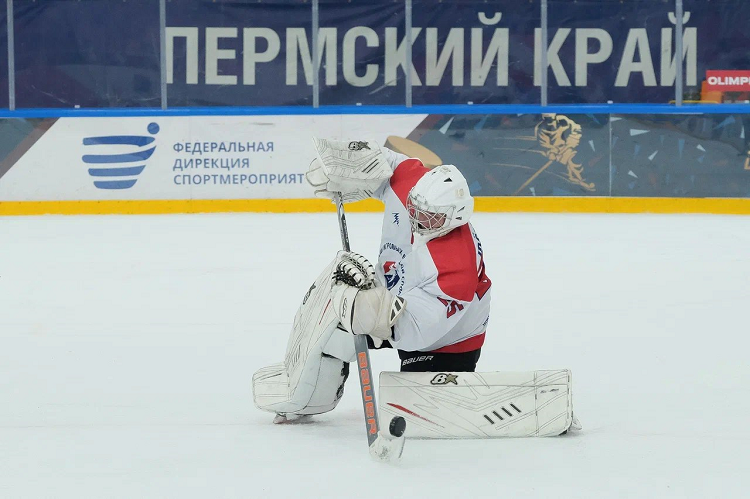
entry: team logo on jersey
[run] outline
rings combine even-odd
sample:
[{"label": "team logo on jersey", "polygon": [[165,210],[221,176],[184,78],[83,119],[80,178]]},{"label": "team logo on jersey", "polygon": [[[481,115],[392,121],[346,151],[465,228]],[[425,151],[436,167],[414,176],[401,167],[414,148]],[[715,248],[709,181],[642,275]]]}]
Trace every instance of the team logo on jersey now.
[{"label": "team logo on jersey", "polygon": [[451,383],[457,386],[457,375],[444,373],[436,374],[430,382],[433,385],[445,385]]},{"label": "team logo on jersey", "polygon": [[365,149],[371,150],[367,142],[363,141],[353,141],[348,144],[348,149],[352,151],[359,151]]},{"label": "team logo on jersey", "polygon": [[397,266],[395,261],[386,261],[383,266],[384,275],[386,282],[387,289],[390,290],[399,282],[400,278],[397,272]]}]

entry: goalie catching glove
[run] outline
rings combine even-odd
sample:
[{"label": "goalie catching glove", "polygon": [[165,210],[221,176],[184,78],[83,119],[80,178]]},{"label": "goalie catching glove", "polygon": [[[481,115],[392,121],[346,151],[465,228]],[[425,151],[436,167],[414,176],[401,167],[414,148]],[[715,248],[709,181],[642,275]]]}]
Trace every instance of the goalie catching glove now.
[{"label": "goalie catching glove", "polygon": [[361,141],[342,141],[319,139],[313,139],[318,156],[312,162],[306,175],[307,182],[314,188],[316,197],[333,198],[336,192],[340,192],[344,203],[357,201],[372,197],[375,191],[388,179],[392,176],[393,172],[380,146],[373,142]]},{"label": "goalie catching glove", "polygon": [[392,327],[398,317],[404,309],[406,304],[404,299],[393,294],[380,284],[375,275],[374,266],[364,257],[356,253],[348,252],[342,252],[341,259],[333,276],[332,302],[334,309],[337,313],[342,326],[352,334],[365,334],[371,336],[376,347],[392,337]]}]

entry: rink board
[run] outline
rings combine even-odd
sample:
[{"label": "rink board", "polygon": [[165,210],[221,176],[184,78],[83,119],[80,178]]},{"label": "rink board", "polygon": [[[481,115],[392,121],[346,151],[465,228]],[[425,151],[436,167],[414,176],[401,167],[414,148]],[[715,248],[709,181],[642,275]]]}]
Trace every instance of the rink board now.
[{"label": "rink board", "polygon": [[[335,208],[327,200],[311,199],[262,199],[258,200],[142,200],[84,201],[40,201],[0,202],[0,215],[41,215],[50,214],[73,215],[140,214],[219,213],[253,212],[258,213],[301,213],[334,212]],[[476,199],[475,212],[580,213],[653,213],[668,214],[691,213],[741,215],[750,214],[750,200],[744,199],[652,198],[584,198],[524,197],[489,197]],[[383,204],[377,201],[369,200],[347,205],[347,212],[383,212]]]},{"label": "rink board", "polygon": [[[69,116],[0,119],[0,215],[55,214],[115,214],[238,212],[317,212],[334,210],[326,200],[313,199],[303,176],[314,154],[312,136],[370,141],[420,159],[427,165],[456,164],[466,176],[479,211],[506,212],[718,213],[723,214],[750,214],[750,115],[740,113],[676,114],[573,113],[467,114],[465,110],[451,114],[418,113],[390,114],[207,115]],[[370,201],[350,206],[351,211],[380,211],[381,203]]]}]

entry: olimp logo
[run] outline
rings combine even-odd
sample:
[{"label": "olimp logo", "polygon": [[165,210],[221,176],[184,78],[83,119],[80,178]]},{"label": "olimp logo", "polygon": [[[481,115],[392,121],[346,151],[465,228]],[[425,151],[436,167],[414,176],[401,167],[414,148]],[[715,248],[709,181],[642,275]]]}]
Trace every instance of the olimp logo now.
[{"label": "olimp logo", "polygon": [[147,126],[147,130],[150,135],[124,135],[85,137],[82,144],[86,147],[86,152],[93,153],[83,155],[82,159],[84,163],[91,166],[88,170],[89,175],[94,178],[94,186],[99,189],[117,190],[128,189],[134,186],[138,177],[146,166],[148,160],[153,154],[156,148],[154,136],[161,130],[158,124],[152,122]]}]

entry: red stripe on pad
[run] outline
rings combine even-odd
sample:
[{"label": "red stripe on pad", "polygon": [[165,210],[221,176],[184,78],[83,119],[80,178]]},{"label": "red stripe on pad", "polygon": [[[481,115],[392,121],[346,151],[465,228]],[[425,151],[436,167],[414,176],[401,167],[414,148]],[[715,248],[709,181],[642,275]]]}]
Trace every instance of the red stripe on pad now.
[{"label": "red stripe on pad", "polygon": [[389,403],[386,404],[404,412],[408,414],[423,420],[440,427],[444,429],[444,427],[416,413],[397,404]]},{"label": "red stripe on pad", "polygon": [[322,322],[322,320],[325,315],[326,312],[331,303],[332,299],[329,299],[328,303],[327,303],[325,308],[321,316],[319,323],[319,326]]}]

